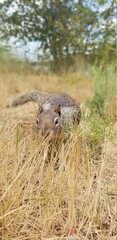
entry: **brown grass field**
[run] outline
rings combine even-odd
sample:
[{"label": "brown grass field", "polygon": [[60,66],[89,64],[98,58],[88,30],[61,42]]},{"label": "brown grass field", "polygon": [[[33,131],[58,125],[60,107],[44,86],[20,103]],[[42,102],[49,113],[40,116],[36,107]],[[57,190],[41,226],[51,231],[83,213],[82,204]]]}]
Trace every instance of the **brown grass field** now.
[{"label": "brown grass field", "polygon": [[[42,74],[38,75],[32,72],[16,71],[7,71],[1,71],[0,78],[0,239],[5,240],[33,240],[44,239],[93,240],[117,240],[117,124],[115,116],[115,112],[117,108],[117,101],[115,98],[107,102],[109,117],[107,121],[93,115],[90,117],[90,110],[85,107],[85,102],[93,98],[94,92],[94,78],[90,75],[85,76],[82,72],[66,73],[62,72],[60,75],[50,74],[46,75]],[[76,130],[71,133],[67,142],[61,144],[61,148],[59,153],[60,165],[58,170],[53,169],[56,161],[54,154],[54,145],[52,150],[50,162],[46,166],[45,161],[48,149],[48,145],[46,141],[42,141],[34,130],[33,125],[35,121],[36,112],[38,108],[36,104],[31,103],[15,108],[6,108],[7,103],[22,93],[34,89],[47,92],[63,91],[74,97],[81,105],[83,113],[82,121]]]}]

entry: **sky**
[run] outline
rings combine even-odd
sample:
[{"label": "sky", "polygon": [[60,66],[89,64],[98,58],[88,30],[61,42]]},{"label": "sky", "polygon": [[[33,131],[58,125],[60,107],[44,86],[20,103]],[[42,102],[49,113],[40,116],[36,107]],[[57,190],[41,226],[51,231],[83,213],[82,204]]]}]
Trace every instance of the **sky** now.
[{"label": "sky", "polygon": [[11,47],[11,53],[12,53],[14,57],[18,57],[20,59],[24,59],[29,61],[34,62],[38,61],[38,49],[40,45],[40,44],[34,41],[30,42],[27,42],[27,43],[25,46],[22,41],[20,42],[19,40],[18,42],[14,44],[15,38],[12,37],[9,42],[9,43]]}]

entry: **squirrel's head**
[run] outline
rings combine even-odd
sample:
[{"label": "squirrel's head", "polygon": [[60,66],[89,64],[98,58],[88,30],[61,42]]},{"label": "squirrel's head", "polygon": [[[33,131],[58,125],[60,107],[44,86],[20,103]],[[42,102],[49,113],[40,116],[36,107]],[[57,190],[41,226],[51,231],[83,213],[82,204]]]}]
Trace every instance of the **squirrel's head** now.
[{"label": "squirrel's head", "polygon": [[51,135],[52,137],[56,137],[60,135],[62,132],[62,126],[61,111],[61,107],[62,106],[59,105],[55,106],[48,110],[44,110],[43,107],[39,108],[39,109],[36,122],[36,126],[38,127],[39,131],[42,136],[46,136]]}]

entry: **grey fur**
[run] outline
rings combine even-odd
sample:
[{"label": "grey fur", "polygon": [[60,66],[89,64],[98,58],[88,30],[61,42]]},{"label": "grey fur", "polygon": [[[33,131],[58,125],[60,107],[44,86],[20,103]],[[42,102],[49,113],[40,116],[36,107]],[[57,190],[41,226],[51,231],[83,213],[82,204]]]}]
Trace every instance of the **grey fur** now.
[{"label": "grey fur", "polygon": [[[46,125],[46,132],[48,128],[49,130],[52,130],[54,133],[59,132],[60,134],[60,129],[63,130],[66,126],[68,124],[72,126],[75,124],[79,124],[81,117],[81,112],[79,104],[71,97],[68,95],[64,93],[59,93],[51,94],[37,91],[33,91],[22,95],[14,100],[13,101],[10,106],[14,107],[20,105],[24,104],[30,101],[33,101],[38,103],[41,108],[41,112],[39,107],[39,112],[37,118],[41,120],[39,124],[38,123],[38,128],[41,130],[45,128]],[[58,118],[59,122],[59,126],[54,127],[54,119],[57,118]],[[59,131],[57,130],[58,128],[59,130]],[[57,109],[58,107],[58,111]]]},{"label": "grey fur", "polygon": [[22,105],[30,101],[34,101],[35,102],[40,103],[41,106],[45,101],[46,100],[51,96],[51,94],[37,91],[33,91],[28,93],[27,93],[20,96],[13,100],[12,103],[7,106],[8,107],[15,107],[19,105]]}]

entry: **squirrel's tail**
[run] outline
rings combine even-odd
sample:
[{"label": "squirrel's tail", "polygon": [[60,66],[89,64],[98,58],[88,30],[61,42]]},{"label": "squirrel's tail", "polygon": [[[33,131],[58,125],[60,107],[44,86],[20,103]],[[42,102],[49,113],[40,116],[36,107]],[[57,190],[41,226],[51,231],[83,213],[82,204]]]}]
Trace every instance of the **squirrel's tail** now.
[{"label": "squirrel's tail", "polygon": [[42,105],[51,95],[52,94],[37,91],[34,91],[27,93],[20,96],[15,99],[10,103],[12,104],[8,104],[7,107],[15,107],[19,105],[22,105],[30,101],[36,102],[40,105]]}]

